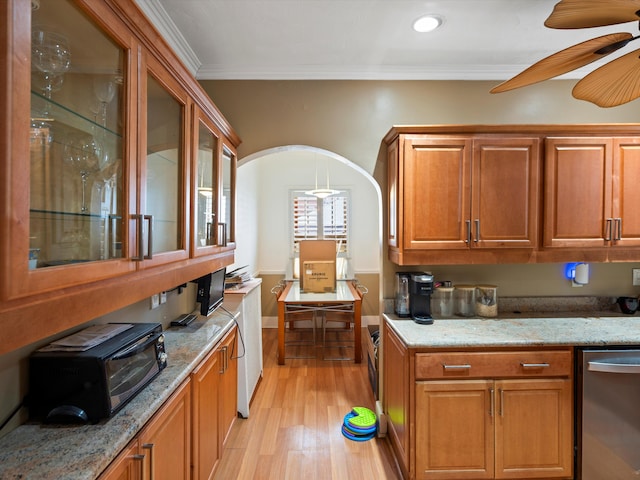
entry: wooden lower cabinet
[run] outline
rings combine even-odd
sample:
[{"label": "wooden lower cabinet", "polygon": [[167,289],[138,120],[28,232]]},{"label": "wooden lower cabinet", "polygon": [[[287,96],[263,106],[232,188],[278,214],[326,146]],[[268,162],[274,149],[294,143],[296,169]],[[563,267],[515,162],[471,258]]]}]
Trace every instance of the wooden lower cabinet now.
[{"label": "wooden lower cabinet", "polygon": [[526,479],[572,479],[574,462],[573,377],[573,351],[570,347],[549,348],[440,351],[424,347],[408,348],[386,323],[383,334],[384,362],[384,389],[383,408],[387,418],[388,437],[404,477],[411,480]]},{"label": "wooden lower cabinet", "polygon": [[528,379],[524,380],[477,380],[416,382],[416,479],[448,479],[452,480],[477,479],[571,478],[573,461],[572,436],[572,382],[568,379]]},{"label": "wooden lower cabinet", "polygon": [[236,403],[237,399],[237,360],[234,355],[237,344],[236,328],[234,328],[207,356],[193,372],[191,376],[193,392],[192,473],[192,480],[207,480],[212,478],[221,456],[226,438],[237,415]]},{"label": "wooden lower cabinet", "polygon": [[137,438],[129,444],[102,474],[98,480],[143,480],[144,455],[139,453],[139,442]]},{"label": "wooden lower cabinet", "polygon": [[152,418],[136,437],[100,476],[100,480],[188,480],[190,475],[191,454],[190,456],[191,410],[191,396],[190,381],[186,380]]}]

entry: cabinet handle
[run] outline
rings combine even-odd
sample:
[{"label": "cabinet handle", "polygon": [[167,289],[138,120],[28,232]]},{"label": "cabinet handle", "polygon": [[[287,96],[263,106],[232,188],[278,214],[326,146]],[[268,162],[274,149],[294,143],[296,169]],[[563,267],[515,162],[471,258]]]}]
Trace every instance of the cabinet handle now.
[{"label": "cabinet handle", "polygon": [[144,477],[144,461],[145,455],[141,454],[134,454],[132,458],[135,460],[139,461],[140,467],[140,477],[138,478],[143,479]]},{"label": "cabinet handle", "polygon": [[227,369],[227,346],[222,346],[220,352],[222,356],[221,368],[219,372],[221,374],[223,374]]},{"label": "cabinet handle", "polygon": [[137,224],[136,226],[137,234],[137,250],[136,254],[130,258],[134,261],[143,261],[143,251],[144,247],[143,236],[143,216],[139,214],[135,214],[131,217],[136,220]]},{"label": "cabinet handle", "polygon": [[621,225],[622,221],[622,218],[615,218],[615,233],[614,240],[618,241],[621,240],[621,235],[622,229]]},{"label": "cabinet handle", "polygon": [[154,445],[153,443],[149,443],[147,444],[143,444],[142,447],[149,450],[150,465],[150,469],[149,480],[153,480],[154,476],[154,470],[153,451]]},{"label": "cabinet handle", "polygon": [[547,368],[551,365],[548,363],[527,363],[521,362],[520,365],[524,368]]},{"label": "cabinet handle", "polygon": [[218,234],[219,236],[217,245],[220,246],[227,246],[227,224],[225,223],[218,223]]},{"label": "cabinet handle", "polygon": [[470,219],[465,221],[467,229],[467,233],[465,243],[469,244],[471,240],[471,223]]},{"label": "cabinet handle", "polygon": [[480,221],[479,219],[475,219],[474,221],[475,225],[475,237],[474,241],[476,244],[479,240],[480,236]]},{"label": "cabinet handle", "polygon": [[503,406],[504,402],[504,391],[501,387],[499,390],[500,394],[500,404],[499,415],[502,417],[504,417],[504,410]]},{"label": "cabinet handle", "polygon": [[611,241],[612,235],[612,223],[613,219],[612,218],[608,218],[607,220],[606,218],[605,237],[605,241]]},{"label": "cabinet handle", "polygon": [[493,388],[489,388],[490,400],[490,408],[489,415],[490,417],[494,417],[495,407],[495,392]]},{"label": "cabinet handle", "polygon": [[443,364],[444,371],[449,370],[467,370],[471,368],[471,364],[459,364],[453,365]]},{"label": "cabinet handle", "polygon": [[117,223],[114,222],[123,218],[118,215],[110,214],[108,215],[109,227],[109,241],[110,239],[109,245],[108,258],[116,258],[116,254],[117,250],[116,248],[117,242]]},{"label": "cabinet handle", "polygon": [[143,217],[148,223],[148,235],[147,242],[148,254],[143,256],[144,259],[152,259],[153,241],[153,215],[144,215]]}]

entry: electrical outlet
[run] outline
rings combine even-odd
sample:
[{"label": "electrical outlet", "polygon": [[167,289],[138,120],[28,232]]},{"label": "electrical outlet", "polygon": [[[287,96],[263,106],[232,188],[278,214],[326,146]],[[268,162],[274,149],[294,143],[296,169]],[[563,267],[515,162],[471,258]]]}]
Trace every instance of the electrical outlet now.
[{"label": "electrical outlet", "polygon": [[635,286],[640,286],[640,269],[632,269],[632,285]]},{"label": "electrical outlet", "polygon": [[153,294],[151,298],[151,309],[153,309],[158,308],[160,303],[159,294]]},{"label": "electrical outlet", "polygon": [[167,295],[166,291],[164,291],[160,293],[160,304],[165,304],[167,301]]}]

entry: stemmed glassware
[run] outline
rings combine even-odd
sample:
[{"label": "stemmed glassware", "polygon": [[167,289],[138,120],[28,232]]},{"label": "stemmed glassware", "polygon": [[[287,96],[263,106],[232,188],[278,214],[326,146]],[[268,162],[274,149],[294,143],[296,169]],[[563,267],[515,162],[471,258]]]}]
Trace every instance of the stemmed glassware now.
[{"label": "stemmed glassware", "polygon": [[71,54],[66,37],[56,32],[37,29],[32,30],[32,65],[36,70],[42,74],[42,81],[41,88],[45,97],[50,100],[53,92],[61,88],[63,81],[63,76],[68,70],[70,66]]}]

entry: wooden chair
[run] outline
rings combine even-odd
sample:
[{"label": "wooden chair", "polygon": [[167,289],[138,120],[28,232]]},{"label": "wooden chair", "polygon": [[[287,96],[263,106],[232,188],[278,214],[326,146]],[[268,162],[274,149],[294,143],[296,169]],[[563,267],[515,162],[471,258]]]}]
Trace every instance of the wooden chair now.
[{"label": "wooden chair", "polygon": [[[285,358],[293,359],[316,358],[315,346],[316,346],[316,311],[304,305],[287,304],[285,312],[284,324],[285,342]],[[275,296],[276,302],[287,284],[280,282],[270,290]],[[301,347],[307,350],[312,349],[305,354],[295,355],[287,355],[288,347],[292,347],[292,350],[297,351]],[[299,325],[304,322],[310,322],[312,326],[304,328]],[[303,338],[311,336],[311,338]]]},{"label": "wooden chair", "polygon": [[[354,360],[354,353],[347,355],[348,352],[355,352],[355,342],[354,327],[355,323],[353,305],[349,307],[343,306],[329,307],[322,310],[322,344],[323,360]],[[359,293],[362,299],[368,291],[367,287],[354,280],[355,286]],[[328,328],[330,323],[338,325]],[[331,353],[336,353],[336,355],[331,355]]]}]

